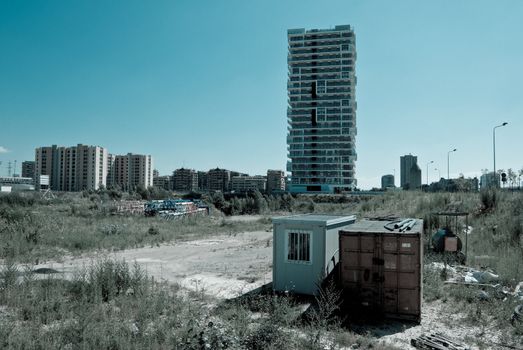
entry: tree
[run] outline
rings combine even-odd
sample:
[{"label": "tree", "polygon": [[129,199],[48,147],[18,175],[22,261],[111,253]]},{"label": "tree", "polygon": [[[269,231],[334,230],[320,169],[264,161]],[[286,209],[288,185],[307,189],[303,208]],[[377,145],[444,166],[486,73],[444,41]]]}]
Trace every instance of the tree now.
[{"label": "tree", "polygon": [[507,176],[509,184],[509,185],[512,189],[516,183],[517,179],[517,175],[516,172],[513,171],[512,168],[509,168],[507,171]]},{"label": "tree", "polygon": [[258,214],[262,214],[267,212],[268,210],[268,205],[266,200],[262,194],[257,190],[256,189],[254,193],[255,213]]}]

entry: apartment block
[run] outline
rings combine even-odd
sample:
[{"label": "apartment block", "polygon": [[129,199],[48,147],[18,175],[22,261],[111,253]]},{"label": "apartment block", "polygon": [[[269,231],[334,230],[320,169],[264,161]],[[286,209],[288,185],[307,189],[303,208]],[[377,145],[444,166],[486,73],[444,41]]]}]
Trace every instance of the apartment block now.
[{"label": "apartment block", "polygon": [[231,182],[231,190],[235,192],[242,193],[258,191],[263,193],[266,191],[267,183],[267,178],[263,176],[233,176]]},{"label": "apartment block", "polygon": [[55,145],[37,148],[35,151],[35,176],[38,188],[38,180],[41,175],[48,175],[50,180],[50,189],[57,191],[71,191],[94,190],[98,189],[102,186],[106,186],[107,174],[107,161],[108,153],[105,148],[98,146],[90,146],[79,144],[77,146],[69,147],[59,147]]},{"label": "apartment block", "polygon": [[35,178],[35,161],[23,161],[22,164],[22,172],[21,176],[25,178]]},{"label": "apartment block", "polygon": [[402,189],[408,190],[417,189],[421,188],[421,170],[417,163],[417,157],[409,154],[410,155],[400,156],[400,185]]},{"label": "apartment block", "polygon": [[165,190],[169,190],[169,191],[173,189],[173,185],[172,176],[167,175],[163,176],[157,176],[153,177],[153,187],[160,188]]},{"label": "apartment block", "polygon": [[197,172],[198,180],[198,190],[203,192],[208,191],[208,172],[203,171],[199,171]]},{"label": "apartment block", "polygon": [[115,156],[112,154],[108,154],[107,161],[107,170],[106,187],[111,188],[115,187],[116,186],[115,177]]},{"label": "apartment block", "polygon": [[189,192],[193,191],[193,192],[198,190],[198,174],[195,170],[191,169],[180,168],[173,172],[173,178],[174,190],[179,191],[185,191]]},{"label": "apartment block", "polygon": [[125,191],[137,189],[135,188],[139,187],[147,188],[153,186],[153,160],[151,155],[144,155],[128,153],[127,155],[114,155],[114,184]]},{"label": "apartment block", "polygon": [[285,172],[281,170],[268,170],[267,173],[267,188],[266,190],[269,194],[275,191],[277,192],[281,191],[285,191],[286,187],[286,181]]},{"label": "apartment block", "polygon": [[355,148],[356,124],[356,111],[355,88],[356,84],[355,67],[356,55],[354,30],[348,25],[340,25],[332,29],[288,29],[288,108],[287,112],[288,128],[287,144],[289,161],[287,169],[290,173],[291,183],[290,188],[291,192],[332,192],[355,189],[356,185],[355,170],[356,152]]},{"label": "apartment block", "polygon": [[220,191],[225,192],[230,191],[231,185],[230,186],[231,176],[231,171],[224,169],[217,168],[209,170],[207,174],[208,187],[208,191]]}]

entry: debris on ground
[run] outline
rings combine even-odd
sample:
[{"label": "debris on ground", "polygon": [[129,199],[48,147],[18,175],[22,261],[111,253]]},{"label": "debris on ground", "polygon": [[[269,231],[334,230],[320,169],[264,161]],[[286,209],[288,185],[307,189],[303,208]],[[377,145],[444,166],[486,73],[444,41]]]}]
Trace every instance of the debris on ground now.
[{"label": "debris on ground", "polygon": [[[434,271],[444,271],[447,277],[447,281],[452,282],[461,282],[475,284],[493,284],[498,283],[500,279],[499,275],[494,274],[493,270],[479,270],[469,267],[461,265],[457,265],[453,266],[451,265],[438,262],[433,262],[427,266],[428,268]],[[523,282],[521,288],[523,291]]]},{"label": "debris on ground", "polygon": [[515,307],[514,312],[511,318],[511,324],[514,325],[515,325],[516,322],[523,322],[523,304],[522,304]]},{"label": "debris on ground", "polygon": [[496,275],[491,272],[487,271],[477,271],[473,270],[466,273],[464,277],[465,282],[474,283],[487,283],[498,282],[499,280],[499,275]]},{"label": "debris on ground", "polygon": [[441,350],[470,350],[467,346],[457,343],[440,333],[432,333],[427,335],[421,335],[420,337],[411,339],[411,345],[418,349]]},{"label": "debris on ground", "polygon": [[522,301],[523,301],[523,281],[517,284],[514,290],[514,293],[516,297],[517,298]]},{"label": "debris on ground", "polygon": [[457,265],[453,266],[439,262],[433,262],[427,265],[427,268],[433,271],[441,272],[445,279],[445,284],[450,284],[471,286],[475,286],[482,289],[477,294],[478,299],[483,300],[491,300],[493,296],[497,299],[505,300],[508,298],[513,297],[520,301],[523,301],[523,281],[518,283],[514,287],[501,284],[500,276],[496,274],[491,269],[476,269],[461,265]]}]

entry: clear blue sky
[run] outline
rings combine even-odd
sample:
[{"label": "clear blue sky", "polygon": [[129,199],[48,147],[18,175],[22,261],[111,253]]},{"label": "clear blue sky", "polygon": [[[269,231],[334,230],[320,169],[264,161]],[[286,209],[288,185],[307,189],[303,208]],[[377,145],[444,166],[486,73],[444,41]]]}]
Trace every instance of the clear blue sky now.
[{"label": "clear blue sky", "polygon": [[181,166],[205,170],[218,166],[260,175],[268,168],[286,168],[286,106],[287,52],[286,29],[291,28],[327,28],[339,24],[351,24],[355,27],[357,51],[357,178],[361,187],[379,186],[379,177],[394,170],[399,178],[399,156],[410,153],[417,155],[425,181],[426,161],[435,160],[428,173],[433,181],[439,168],[443,177],[447,170],[447,151],[455,147],[459,150],[451,156],[451,175],[479,173],[482,168],[492,169],[492,127],[504,121],[510,125],[497,131],[497,168],[522,168],[523,130],[523,1],[418,1],[370,1],[366,0],[320,1],[131,1],[0,1],[0,147],[1,175],[5,175],[7,161],[33,159],[35,147],[53,144],[68,146],[80,143],[106,146],[111,153],[151,153],[161,174],[166,174]]}]

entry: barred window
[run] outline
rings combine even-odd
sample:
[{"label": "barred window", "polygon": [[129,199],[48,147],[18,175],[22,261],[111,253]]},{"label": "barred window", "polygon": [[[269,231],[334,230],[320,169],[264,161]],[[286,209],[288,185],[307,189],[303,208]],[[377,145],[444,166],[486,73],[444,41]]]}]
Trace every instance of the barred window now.
[{"label": "barred window", "polygon": [[307,263],[311,262],[311,244],[310,239],[311,233],[307,232],[292,230],[294,231],[289,231],[287,236],[288,242],[287,241],[288,251],[287,260],[295,262],[302,262]]}]

